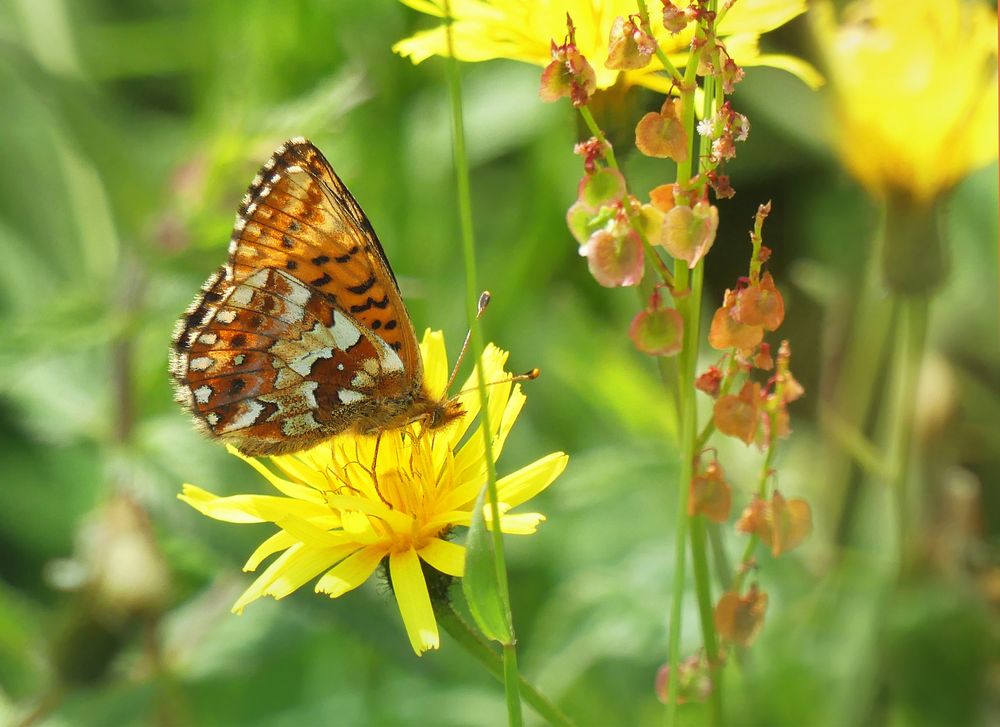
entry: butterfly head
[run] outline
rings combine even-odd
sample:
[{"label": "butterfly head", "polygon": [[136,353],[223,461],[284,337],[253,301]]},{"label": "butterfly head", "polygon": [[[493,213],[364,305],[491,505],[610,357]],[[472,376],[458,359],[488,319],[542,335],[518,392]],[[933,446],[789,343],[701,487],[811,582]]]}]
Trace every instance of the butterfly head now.
[{"label": "butterfly head", "polygon": [[454,421],[462,417],[466,413],[458,397],[453,397],[434,402],[425,415],[424,426],[431,431],[445,427]]}]

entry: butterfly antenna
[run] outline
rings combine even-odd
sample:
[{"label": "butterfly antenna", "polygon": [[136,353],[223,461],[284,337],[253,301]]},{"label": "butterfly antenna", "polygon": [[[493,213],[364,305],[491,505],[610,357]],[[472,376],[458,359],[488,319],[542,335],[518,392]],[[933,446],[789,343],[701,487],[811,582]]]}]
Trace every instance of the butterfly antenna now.
[{"label": "butterfly antenna", "polygon": [[[462,361],[467,351],[471,337],[471,327],[465,337],[464,342],[457,359],[453,370],[448,381],[445,392],[449,391],[457,376]],[[478,301],[476,319],[481,319],[491,299],[491,294],[487,291],[483,291],[480,296]]]},{"label": "butterfly antenna", "polygon": [[[485,383],[487,387],[500,384],[532,380],[536,379],[540,374],[540,370],[536,367],[524,373],[514,375],[495,381]],[[460,391],[457,395],[476,391],[478,387],[474,387]]]}]

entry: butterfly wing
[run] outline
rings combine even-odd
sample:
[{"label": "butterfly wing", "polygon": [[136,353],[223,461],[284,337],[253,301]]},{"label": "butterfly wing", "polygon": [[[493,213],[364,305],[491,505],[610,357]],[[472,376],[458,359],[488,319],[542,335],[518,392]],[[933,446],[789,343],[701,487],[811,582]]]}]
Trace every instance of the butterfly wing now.
[{"label": "butterfly wing", "polygon": [[271,454],[301,450],[347,428],[366,429],[366,423],[379,420],[382,408],[393,406],[422,385],[422,366],[415,335],[384,253],[363,211],[317,149],[306,140],[291,140],[278,149],[256,177],[238,212],[228,263],[206,282],[201,293],[178,324],[170,366],[178,399],[188,407],[206,432],[227,440],[247,454]]}]

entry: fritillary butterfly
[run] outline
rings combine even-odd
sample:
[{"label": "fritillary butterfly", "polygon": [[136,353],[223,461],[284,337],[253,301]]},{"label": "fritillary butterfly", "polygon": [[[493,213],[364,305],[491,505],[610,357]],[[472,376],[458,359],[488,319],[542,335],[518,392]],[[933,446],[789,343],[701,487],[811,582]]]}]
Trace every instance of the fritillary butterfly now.
[{"label": "fritillary butterfly", "polygon": [[176,327],[169,365],[178,401],[191,411],[201,429],[248,455],[283,454],[305,449],[345,430],[369,435],[420,420],[427,429],[440,428],[464,413],[457,399],[431,397],[423,384],[423,366],[415,333],[387,258],[364,212],[318,149],[304,138],[293,139],[279,146],[254,179],[238,210],[227,263],[209,278]]}]

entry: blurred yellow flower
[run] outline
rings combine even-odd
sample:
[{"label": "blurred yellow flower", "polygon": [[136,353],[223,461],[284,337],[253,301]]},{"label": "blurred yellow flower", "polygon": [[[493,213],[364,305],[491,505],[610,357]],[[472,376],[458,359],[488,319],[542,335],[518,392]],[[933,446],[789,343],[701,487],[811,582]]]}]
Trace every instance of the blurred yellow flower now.
[{"label": "blurred yellow flower", "polygon": [[[433,432],[421,432],[419,423],[382,433],[378,451],[377,484],[371,473],[375,442],[374,436],[340,435],[308,451],[269,458],[278,474],[259,461],[228,450],[248,462],[278,490],[280,495],[240,495],[221,497],[186,483],[179,498],[209,517],[233,523],[273,522],[280,529],[257,548],[243,568],[252,572],[270,555],[281,553],[234,604],[234,613],[265,594],[280,600],[319,575],[315,590],[335,598],[363,584],[381,563],[387,560],[390,583],[415,653],[439,647],[438,631],[424,570],[425,565],[449,576],[463,576],[466,548],[449,537],[456,526],[469,526],[477,498],[487,479],[481,427],[465,436],[480,407],[474,372],[461,399],[467,415],[450,427]],[[513,513],[509,511],[546,488],[564,470],[568,456],[557,451],[497,481],[502,532],[529,535],[545,517],[537,513]],[[488,387],[494,456],[498,456],[526,399],[519,386],[507,382]],[[428,391],[443,395],[449,370],[442,333],[427,331],[421,345]],[[503,368],[509,354],[489,344],[483,356],[484,373],[490,382],[510,378]]]},{"label": "blurred yellow flower", "polygon": [[[616,17],[634,15],[637,11],[635,0],[452,0],[453,35],[456,58],[471,62],[503,58],[518,60],[544,67],[551,61],[550,41],[561,43],[566,33],[566,15],[570,15],[576,28],[576,46],[596,70],[597,88],[614,86],[620,71],[606,68],[604,62],[608,55],[610,33]],[[789,71],[813,87],[821,83],[820,75],[808,64],[793,56],[760,53],[759,36],[784,24],[805,11],[805,0],[739,0],[725,14],[717,29],[734,61],[741,66],[771,66]],[[434,55],[447,56],[445,25],[419,32],[394,44],[393,51],[418,63]],[[651,22],[656,40],[675,66],[683,66],[686,62],[693,31],[691,26],[676,35],[670,34],[656,18],[660,4],[651,2]],[[641,85],[664,93],[672,85],[655,55],[651,63],[643,69],[623,71],[625,83]],[[400,0],[411,8],[436,17],[445,17],[444,4],[441,0]]]},{"label": "blurred yellow flower", "polygon": [[815,8],[814,25],[827,61],[829,76],[840,119],[839,149],[846,166],[875,195],[900,192],[920,203],[927,203],[971,171],[997,158],[997,13],[984,3],[961,0],[867,0],[847,6],[838,25],[833,8],[828,3]]}]

